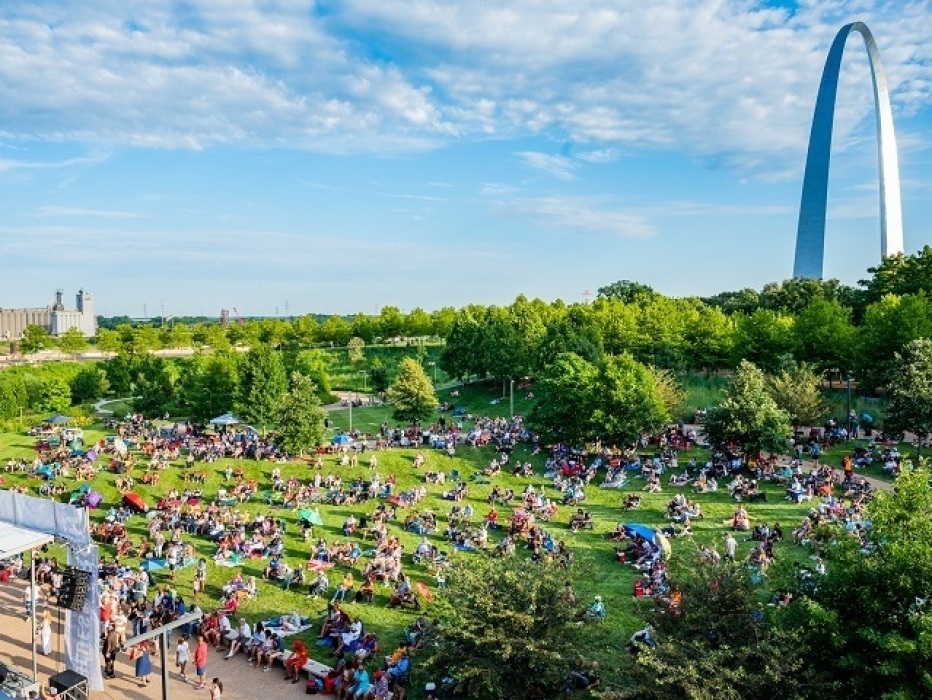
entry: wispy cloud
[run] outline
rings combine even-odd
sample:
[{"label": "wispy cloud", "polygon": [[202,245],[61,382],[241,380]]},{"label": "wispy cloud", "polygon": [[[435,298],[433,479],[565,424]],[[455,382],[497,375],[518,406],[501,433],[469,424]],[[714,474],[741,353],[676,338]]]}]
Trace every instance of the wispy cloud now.
[{"label": "wispy cloud", "polygon": [[87,217],[109,219],[130,219],[147,217],[144,213],[125,211],[90,209],[73,207],[51,206],[41,206],[36,209],[33,216],[42,218],[51,217],[66,217],[83,218]]},{"label": "wispy cloud", "polygon": [[493,206],[503,211],[539,220],[556,229],[568,232],[578,232],[619,237],[642,238],[649,237],[655,234],[656,230],[647,217],[640,213],[626,210],[616,209],[589,198],[551,196],[547,197],[529,197],[508,199],[495,202]]},{"label": "wispy cloud", "polygon": [[532,151],[523,151],[515,154],[525,162],[528,167],[543,171],[553,176],[563,180],[568,180],[573,179],[577,165],[569,158],[559,155],[555,155]]},{"label": "wispy cloud", "polygon": [[[438,3],[433,0],[351,0],[327,4],[327,13],[309,12],[307,2],[276,3],[154,0],[125,6],[102,0],[90,0],[63,8],[45,3],[6,3],[0,9],[4,30],[0,35],[0,116],[5,140],[39,139],[150,148],[202,149],[219,143],[304,148],[328,153],[424,151],[456,141],[545,135],[581,145],[575,158],[523,151],[524,163],[564,180],[574,177],[574,164],[607,162],[628,148],[674,150],[757,177],[776,178],[799,174],[822,64],[834,34],[853,10],[848,2],[801,2],[794,12],[749,0],[652,0],[648,3],[619,3],[615,0],[474,0],[468,3]],[[908,115],[928,107],[932,94],[928,71],[932,53],[929,0],[878,0],[857,4],[858,16],[872,27],[883,52],[897,113]],[[836,142],[843,148],[872,127],[870,79],[860,46],[846,53],[836,123]],[[58,166],[23,160],[1,160],[0,171]]]}]

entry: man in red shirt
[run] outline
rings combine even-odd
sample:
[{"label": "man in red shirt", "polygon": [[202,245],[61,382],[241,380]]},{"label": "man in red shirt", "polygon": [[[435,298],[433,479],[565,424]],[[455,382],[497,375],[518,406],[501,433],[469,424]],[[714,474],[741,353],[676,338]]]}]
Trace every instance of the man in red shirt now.
[{"label": "man in red shirt", "polygon": [[194,654],[194,663],[198,680],[198,684],[195,688],[199,690],[206,688],[206,672],[208,649],[208,645],[203,635],[198,635],[196,648]]}]

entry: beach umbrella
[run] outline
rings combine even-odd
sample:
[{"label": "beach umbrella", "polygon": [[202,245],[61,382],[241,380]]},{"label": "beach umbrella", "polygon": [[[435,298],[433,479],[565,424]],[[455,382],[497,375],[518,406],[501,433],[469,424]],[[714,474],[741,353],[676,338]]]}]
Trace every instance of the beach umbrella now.
[{"label": "beach umbrella", "polygon": [[157,571],[166,567],[165,560],[153,559],[146,559],[140,564],[140,568],[144,569],[147,572]]},{"label": "beach umbrella", "polygon": [[664,558],[669,558],[671,555],[671,546],[668,538],[664,534],[657,532],[654,538],[654,542],[660,549]]},{"label": "beach umbrella", "polygon": [[92,509],[97,508],[101,503],[103,498],[101,493],[96,491],[92,491],[87,495],[86,500],[87,506]]},{"label": "beach umbrella", "polygon": [[320,514],[316,510],[306,509],[302,509],[298,511],[299,517],[313,525],[322,526],[323,524]]},{"label": "beach umbrella", "polygon": [[74,421],[74,418],[61,414],[53,414],[43,420],[43,423],[55,425],[60,425],[70,423]]},{"label": "beach umbrella", "polygon": [[128,506],[139,512],[146,512],[148,509],[143,499],[139,494],[133,492],[129,492],[123,495],[123,503]]},{"label": "beach umbrella", "polygon": [[655,531],[651,528],[643,524],[637,523],[625,523],[624,528],[629,534],[629,536],[639,535],[650,542],[654,542],[655,536]]},{"label": "beach umbrella", "polygon": [[210,423],[217,426],[226,426],[235,425],[241,423],[240,419],[230,413],[226,413],[211,420]]}]

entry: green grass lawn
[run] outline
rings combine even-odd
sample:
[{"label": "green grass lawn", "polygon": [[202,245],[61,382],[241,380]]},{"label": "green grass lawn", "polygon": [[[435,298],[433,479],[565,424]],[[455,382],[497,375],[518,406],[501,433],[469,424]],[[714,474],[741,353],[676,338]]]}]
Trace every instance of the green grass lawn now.
[{"label": "green grass lawn", "polygon": [[[592,627],[588,652],[603,665],[610,681],[614,660],[638,623],[637,613],[640,603],[631,594],[636,571],[615,561],[614,544],[605,537],[621,521],[636,521],[652,526],[666,525],[666,504],[678,490],[666,485],[660,494],[644,494],[641,509],[625,513],[620,506],[625,494],[644,485],[638,478],[622,489],[602,489],[590,486],[584,507],[594,515],[596,530],[572,533],[567,525],[570,509],[562,506],[558,517],[544,527],[558,539],[563,539],[578,556],[580,578],[578,589],[581,601],[588,603],[595,594],[602,594],[609,613],[606,624]],[[457,470],[466,479],[486,466],[495,454],[487,448],[458,447],[456,458],[426,448],[427,466],[416,472],[411,464],[417,450],[396,450],[379,453],[379,473],[397,475],[396,492],[422,483],[425,470]],[[319,620],[326,601],[306,601],[304,585],[300,592],[288,591],[261,579],[265,560],[246,560],[240,568],[244,576],[255,575],[260,581],[260,595],[240,608],[250,622],[294,610]],[[369,630],[378,633],[384,647],[392,647],[415,613],[386,609],[389,590],[381,588],[373,604],[348,604],[350,614],[360,613]],[[726,529],[722,523],[737,508],[726,492],[696,496],[706,513],[703,520],[694,521],[695,541],[718,546],[720,552]],[[810,506],[791,504],[784,499],[781,487],[767,485],[768,503],[745,504],[754,522],[779,522],[788,535]],[[462,387],[458,398],[451,398],[449,389],[440,396],[476,415],[508,415],[508,399],[501,400],[502,386],[485,384]],[[303,567],[309,555],[309,545],[301,539],[297,513],[254,501],[242,507],[252,515],[268,513],[287,522],[286,559],[290,565]],[[223,482],[223,471],[227,464],[242,466],[248,478],[258,479],[261,489],[268,489],[274,464],[224,460],[196,466],[209,474],[204,494],[212,497]],[[220,603],[222,587],[236,571],[212,564],[214,545],[205,538],[192,538],[198,555],[209,559],[207,590],[200,603],[206,609]],[[319,506],[324,523],[314,534],[330,541],[343,539],[340,527],[348,513],[359,517],[370,514],[376,506],[372,502],[351,507]],[[528,445],[515,448],[512,459],[532,462],[536,474],[530,480],[503,474],[492,481],[520,493],[528,483],[547,489],[548,496],[559,497],[542,475],[544,456],[531,456]],[[152,506],[171,487],[186,488],[180,462],[163,472],[157,487],[136,487]],[[104,506],[90,513],[94,521],[102,520],[108,507],[120,502],[114,474],[103,470],[92,483],[104,496]],[[22,434],[0,434],[0,459],[34,455],[33,439]],[[383,421],[395,425],[388,408],[354,409],[354,426],[373,433]],[[437,512],[443,525],[452,503],[440,497],[446,486],[428,485],[429,496],[419,507]],[[472,484],[468,496],[479,520],[488,511],[487,498],[492,485]],[[341,473],[345,480],[368,474],[367,467],[341,468],[334,456],[325,457],[324,472]],[[424,568],[412,565],[407,555],[404,568],[417,580],[434,587],[435,581]],[[194,567],[179,572],[175,585],[189,600]],[[146,518],[133,515],[127,526],[135,542],[146,533]],[[34,477],[4,474],[7,485],[26,483],[34,496],[40,483]],[[296,462],[283,466],[284,475],[294,473],[309,480],[314,472],[304,462]],[[808,552],[783,542],[777,548],[778,556],[804,560]],[[407,552],[413,551],[420,538],[394,524],[391,530],[402,538]],[[462,559],[483,554],[454,552],[438,533],[430,537],[442,550]],[[515,413],[525,413],[531,402],[515,387]],[[348,424],[348,410],[332,412],[333,425],[338,428]],[[692,541],[674,540],[674,553],[687,553],[696,546]],[[314,657],[328,662],[327,649],[310,644]],[[106,435],[102,430],[86,429],[87,444]],[[333,588],[346,569],[339,566],[329,572]],[[739,537],[740,551],[747,553],[753,545]],[[168,583],[167,571],[156,572],[158,583]],[[501,522],[508,523],[510,510],[500,507]],[[363,557],[354,573],[358,581],[367,558]],[[102,557],[113,557],[113,549],[102,545]],[[705,459],[706,453],[696,450],[696,457]],[[518,556],[526,559],[527,553],[519,549]]]}]

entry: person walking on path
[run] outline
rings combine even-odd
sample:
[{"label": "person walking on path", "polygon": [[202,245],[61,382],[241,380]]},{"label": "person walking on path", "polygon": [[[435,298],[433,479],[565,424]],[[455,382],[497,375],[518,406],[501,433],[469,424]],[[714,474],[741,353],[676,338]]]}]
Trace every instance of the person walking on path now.
[{"label": "person walking on path", "polygon": [[149,644],[146,642],[142,642],[131,649],[131,656],[135,661],[135,675],[139,686],[142,687],[149,684],[149,676],[152,671],[152,667]]},{"label": "person walking on path", "polygon": [[196,689],[200,690],[206,687],[205,681],[208,651],[208,645],[203,635],[199,635],[197,645],[194,654],[194,661],[198,683]]},{"label": "person walking on path", "polygon": [[189,658],[189,645],[186,636],[182,635],[179,639],[176,648],[176,666],[179,670],[180,676],[183,681],[187,681],[186,668]]},{"label": "person walking on path", "polygon": [[111,625],[106,637],[104,647],[105,667],[104,674],[105,678],[114,679],[116,676],[114,665],[117,654],[121,648],[121,644],[119,635],[115,628]]},{"label": "person walking on path", "polygon": [[214,678],[210,690],[210,700],[222,700],[222,695],[224,687],[222,681],[218,678]]},{"label": "person walking on path", "polygon": [[49,610],[45,610],[42,615],[41,619],[37,623],[37,636],[39,637],[42,654],[46,656],[50,656],[52,652],[52,637],[51,614]]}]

